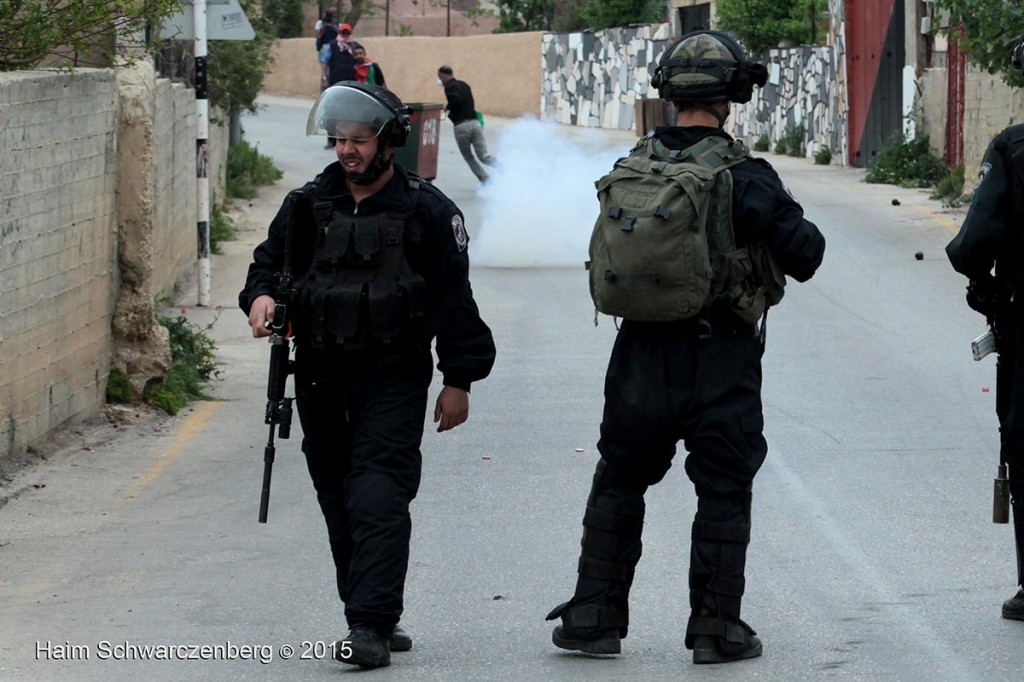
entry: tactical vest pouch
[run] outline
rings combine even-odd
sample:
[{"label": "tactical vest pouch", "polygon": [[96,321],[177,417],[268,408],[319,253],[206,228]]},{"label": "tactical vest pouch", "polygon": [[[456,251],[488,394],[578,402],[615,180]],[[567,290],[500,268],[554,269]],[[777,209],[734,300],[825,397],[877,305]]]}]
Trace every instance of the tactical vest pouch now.
[{"label": "tactical vest pouch", "polygon": [[338,340],[348,339],[354,336],[358,330],[360,315],[359,311],[362,294],[362,287],[349,285],[331,287],[327,291],[326,301],[328,308],[326,312],[327,327],[331,334]]},{"label": "tactical vest pouch", "polygon": [[373,281],[368,284],[368,294],[370,331],[374,339],[388,344],[399,331],[399,309],[398,290],[394,283]]},{"label": "tactical vest pouch", "polygon": [[377,217],[356,218],[354,229],[355,236],[354,241],[356,260],[355,265],[363,267],[375,267],[380,261],[380,249],[381,245],[380,230]]},{"label": "tactical vest pouch", "polygon": [[335,220],[328,225],[322,234],[322,244],[317,244],[318,264],[323,265],[336,266],[346,260],[351,234],[351,221],[341,220]]}]

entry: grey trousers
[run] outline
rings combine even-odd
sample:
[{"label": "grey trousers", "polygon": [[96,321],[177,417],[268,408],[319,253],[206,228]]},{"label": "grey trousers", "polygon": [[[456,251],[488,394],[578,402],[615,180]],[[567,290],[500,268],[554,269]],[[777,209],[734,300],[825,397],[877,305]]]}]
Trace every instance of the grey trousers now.
[{"label": "grey trousers", "polygon": [[486,181],[489,177],[480,162],[489,166],[494,166],[494,158],[488,154],[483,130],[477,120],[469,120],[458,123],[454,127],[455,137],[457,145],[463,157],[476,177],[482,182]]}]

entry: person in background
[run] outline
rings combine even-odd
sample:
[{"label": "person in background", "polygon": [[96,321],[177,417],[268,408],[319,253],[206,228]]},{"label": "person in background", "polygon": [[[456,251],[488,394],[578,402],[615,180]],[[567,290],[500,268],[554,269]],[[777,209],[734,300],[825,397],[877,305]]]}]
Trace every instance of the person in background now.
[{"label": "person in background", "polygon": [[355,69],[357,82],[386,86],[385,79],[382,70],[378,64],[369,59],[366,55],[366,50],[359,42],[353,41],[352,45],[353,53],[356,63]]},{"label": "person in background", "polygon": [[461,153],[473,173],[481,183],[486,183],[490,177],[481,164],[496,166],[496,159],[488,153],[483,129],[477,116],[472,90],[466,82],[456,79],[450,66],[445,65],[438,68],[438,77],[443,86],[447,102],[446,109],[449,118],[453,123],[456,142]]},{"label": "person in background", "polygon": [[[335,39],[324,44],[327,53],[325,62],[322,67],[321,90],[343,81],[356,81],[355,58],[353,53],[352,28],[349,23],[342,23],[338,27]],[[324,149],[335,148],[335,139],[329,136]]]},{"label": "person in background", "polygon": [[330,53],[327,45],[336,38],[337,33],[336,24],[337,8],[331,7],[325,13],[322,18],[317,21],[315,26],[316,42],[316,46],[321,75],[320,86],[321,93],[327,87],[326,72],[326,64]]}]

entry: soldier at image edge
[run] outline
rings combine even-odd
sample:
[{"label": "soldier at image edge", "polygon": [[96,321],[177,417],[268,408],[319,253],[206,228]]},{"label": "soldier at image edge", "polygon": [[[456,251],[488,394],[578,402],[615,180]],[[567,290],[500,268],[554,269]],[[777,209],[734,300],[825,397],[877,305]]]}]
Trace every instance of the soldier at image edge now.
[{"label": "soldier at image edge", "polygon": [[[946,247],[947,255],[954,269],[968,278],[966,301],[972,309],[986,316],[995,337],[995,349],[998,354],[996,373],[996,407],[1000,438],[1000,467],[996,490],[998,499],[1000,477],[1008,490],[1012,509],[1017,565],[1017,593],[1002,604],[1002,618],[1024,621],[1024,365],[1021,361],[1024,343],[1024,265],[1024,124],[1015,124],[1003,129],[990,143],[981,163],[970,207],[958,234]],[[1024,73],[1024,33],[1008,41],[1012,66]],[[1008,468],[1008,484],[1004,474]]]}]

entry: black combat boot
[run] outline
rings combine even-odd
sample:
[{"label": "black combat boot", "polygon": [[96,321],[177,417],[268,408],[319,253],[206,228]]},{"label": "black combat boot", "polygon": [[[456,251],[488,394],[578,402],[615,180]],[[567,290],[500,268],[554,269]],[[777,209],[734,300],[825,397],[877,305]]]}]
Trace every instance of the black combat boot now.
[{"label": "black combat boot", "polygon": [[740,618],[741,603],[745,586],[744,569],[750,530],[750,492],[737,498],[715,498],[699,497],[691,539],[691,560],[689,577],[691,613],[685,636],[685,647],[693,650],[693,663],[698,664],[722,663],[757,657],[762,654],[762,644],[755,631]]},{"label": "black combat boot", "polygon": [[396,625],[390,639],[390,652],[405,652],[410,651],[413,647],[413,642],[411,637],[401,626]]},{"label": "black combat boot", "polygon": [[1002,606],[1002,618],[1014,620],[1024,621],[1024,588],[1020,588],[1015,596],[1005,601]]},{"label": "black combat boot", "polygon": [[390,650],[389,639],[376,629],[365,625],[354,625],[346,638],[335,643],[334,656],[336,660],[366,669],[390,666]]},{"label": "black combat boot", "polygon": [[[1024,585],[1024,486],[1015,480],[1010,483],[1011,501],[1015,539],[1015,545],[1018,573],[1018,585]],[[1024,586],[1015,595],[1003,603],[1001,615],[1005,619],[1019,620],[1024,621]]]},{"label": "black combat boot", "polygon": [[731,621],[715,615],[709,610],[704,609],[697,615],[691,615],[687,628],[687,647],[693,649],[693,663],[698,664],[710,664],[730,662],[757,657],[762,654],[762,644],[755,631],[742,620]]},{"label": "black combat boot", "polygon": [[558,648],[598,655],[612,655],[621,653],[621,641],[627,622],[627,617],[625,613],[595,604],[575,605],[572,600],[558,606],[547,616],[546,620],[562,619],[563,624],[555,627],[552,633],[552,641]]},{"label": "black combat boot", "polygon": [[647,486],[625,480],[623,474],[602,458],[597,464],[584,516],[577,584],[573,598],[553,609],[546,620],[562,619],[562,624],[554,628],[551,639],[557,647],[592,654],[618,654],[621,650],[620,640],[626,637],[628,626],[628,594],[642,549],[641,536],[645,507],[643,495]]}]

